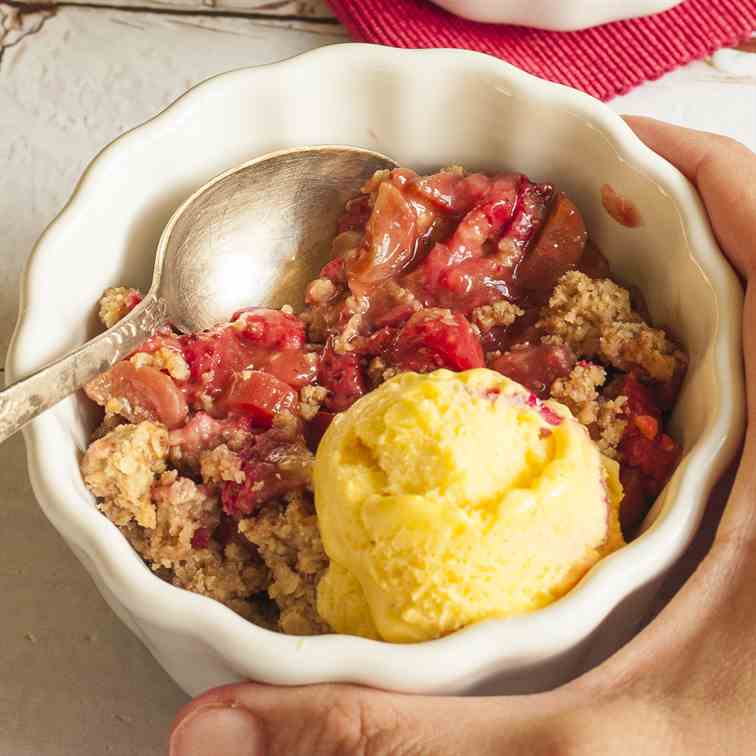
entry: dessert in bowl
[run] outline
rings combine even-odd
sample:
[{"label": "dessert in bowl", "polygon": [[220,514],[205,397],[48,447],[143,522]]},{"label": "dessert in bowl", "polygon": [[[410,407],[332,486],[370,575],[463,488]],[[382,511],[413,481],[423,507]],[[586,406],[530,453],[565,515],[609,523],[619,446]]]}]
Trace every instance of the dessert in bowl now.
[{"label": "dessert in bowl", "polygon": [[[646,520],[647,532],[598,563],[564,598],[539,611],[473,625],[427,643],[384,643],[340,633],[300,637],[263,629],[216,602],[169,585],[146,568],[117,527],[100,514],[77,468],[98,418],[85,396],[72,399],[33,423],[26,433],[32,480],[43,508],[89,569],[111,606],[141,637],[170,674],[190,693],[244,676],[281,684],[347,680],[411,691],[462,692],[485,682],[501,690],[514,689],[525,675],[532,689],[570,675],[606,615],[635,592],[636,600],[653,594],[654,583],[680,554],[695,532],[710,486],[735,452],[742,424],[742,384],[739,359],[739,287],[713,241],[697,198],[683,177],[640,144],[621,120],[587,96],[531,78],[487,56],[447,51],[403,52],[358,45],[321,50],[274,66],[230,73],[197,87],[159,117],[109,146],[88,170],[70,204],[37,245],[24,282],[22,315],[8,364],[10,378],[19,376],[97,332],[92,305],[107,287],[125,283],[138,288],[148,281],[156,240],[177,203],[211,176],[252,156],[288,146],[324,143],[364,143],[428,174],[454,159],[470,168],[493,172],[522,171],[536,183],[552,180],[575,203],[619,282],[642,288],[653,323],[666,325],[689,358],[687,377],[666,431],[682,448],[681,462]],[[635,203],[643,223],[633,229],[619,225],[603,208],[600,189],[606,184]],[[76,298],[44,284],[52,278],[74,284],[70,255],[76,255]],[[251,281],[250,304],[269,305],[267,282]],[[286,88],[297,86],[297,97],[286,95]],[[532,670],[551,670],[536,680]]]},{"label": "dessert in bowl", "polygon": [[[210,330],[182,335],[166,325],[131,355],[87,384],[85,392],[105,413],[81,462],[84,479],[105,513],[158,574],[174,585],[217,599],[257,624],[308,636],[334,630],[378,639],[408,642],[434,639],[479,621],[512,616],[547,605],[573,587],[598,559],[619,547],[633,533],[673,471],[682,450],[662,427],[683,383],[688,358],[665,332],[648,324],[643,299],[611,280],[608,261],[591,241],[576,204],[549,183],[536,183],[519,173],[468,173],[456,166],[424,177],[405,167],[378,171],[345,207],[328,261],[305,289],[303,309],[246,307]],[[112,326],[142,299],[138,291],[121,286],[107,290],[99,307],[104,326]]]}]

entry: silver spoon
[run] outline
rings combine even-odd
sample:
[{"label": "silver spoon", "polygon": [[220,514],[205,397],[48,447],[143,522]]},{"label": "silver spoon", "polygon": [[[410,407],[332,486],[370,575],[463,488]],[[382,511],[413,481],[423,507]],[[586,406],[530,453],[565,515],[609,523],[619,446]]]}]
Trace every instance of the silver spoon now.
[{"label": "silver spoon", "polygon": [[142,302],[115,326],[74,351],[0,392],[0,443],[22,428],[25,424],[128,355],[166,323],[185,333],[206,329],[228,318],[235,310],[248,305],[301,305],[305,285],[328,259],[337,220],[347,200],[355,196],[364,182],[377,170],[396,166],[392,160],[378,153],[354,147],[320,146],[286,150],[261,156],[210,180],[179,207],[164,229],[157,248],[152,285]]}]

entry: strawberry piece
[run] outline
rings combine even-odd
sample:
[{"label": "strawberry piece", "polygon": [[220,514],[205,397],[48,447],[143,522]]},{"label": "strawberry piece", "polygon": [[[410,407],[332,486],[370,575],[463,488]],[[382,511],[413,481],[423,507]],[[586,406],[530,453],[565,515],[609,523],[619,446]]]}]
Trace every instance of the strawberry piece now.
[{"label": "strawberry piece", "polygon": [[624,494],[620,506],[620,522],[622,531],[626,537],[638,527],[650,509],[650,500],[646,494],[642,475],[638,469],[622,465],[620,469],[620,481],[623,487]]},{"label": "strawberry piece", "polygon": [[645,438],[652,441],[657,436],[659,428],[658,420],[654,417],[649,415],[638,415],[633,418],[634,424]]},{"label": "strawberry piece", "polygon": [[[628,421],[619,446],[619,450],[622,469],[634,469],[641,480],[639,485],[634,480],[630,485],[641,486],[645,497],[647,510],[651,500],[658,496],[678,463],[682,452],[681,448],[670,436],[659,432],[661,427],[661,410],[655,397],[653,388],[640,382],[635,372],[626,375],[615,391],[627,397],[625,412]],[[630,472],[624,472],[625,477],[632,479]],[[636,507],[635,503],[631,501],[627,507]],[[637,495],[631,491],[632,497]]]},{"label": "strawberry piece", "polygon": [[338,354],[335,350],[331,339],[323,349],[318,376],[319,383],[330,392],[325,402],[326,408],[333,412],[339,412],[348,408],[358,399],[366,393],[366,384],[360,360],[357,354],[350,352]]},{"label": "strawberry piece", "polygon": [[302,321],[294,315],[278,310],[263,308],[245,308],[236,312],[231,319],[231,323],[241,319],[244,326],[238,332],[241,338],[260,347],[279,350],[292,349],[300,349],[304,346],[305,338],[304,325]]},{"label": "strawberry piece", "polygon": [[[234,314],[232,323],[212,330],[180,337],[181,350],[190,369],[190,380],[183,388],[193,406],[205,408],[207,397],[216,399],[229,391],[230,385],[237,374],[247,369],[269,372],[273,376],[297,389],[312,382],[317,372],[317,361],[307,357],[304,351],[304,325],[298,317],[281,311],[263,308],[246,308]],[[210,411],[222,414],[226,411],[221,408]]]},{"label": "strawberry piece", "polygon": [[626,413],[631,419],[637,415],[648,415],[658,419],[661,413],[650,386],[641,382],[635,372],[627,374],[615,390],[618,395],[623,395],[627,397]]},{"label": "strawberry piece", "polygon": [[391,361],[402,369],[420,372],[427,372],[442,368],[457,371],[461,371],[484,366],[485,362],[480,341],[463,315],[445,309],[423,309],[414,314],[399,332],[392,356]]},{"label": "strawberry piece", "polygon": [[[241,484],[226,480],[221,489],[221,504],[224,512],[235,520],[251,514],[265,502],[291,491],[303,488],[310,482],[312,458],[298,429],[294,431],[273,428],[254,437],[254,443],[246,447],[242,455],[245,480]],[[287,460],[283,466],[280,460]]]}]

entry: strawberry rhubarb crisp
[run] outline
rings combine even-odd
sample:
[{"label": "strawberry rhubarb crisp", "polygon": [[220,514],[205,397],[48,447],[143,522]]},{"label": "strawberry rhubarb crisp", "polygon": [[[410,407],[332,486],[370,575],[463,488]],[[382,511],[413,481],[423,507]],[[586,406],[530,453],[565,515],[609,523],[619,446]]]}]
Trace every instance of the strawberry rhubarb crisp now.
[{"label": "strawberry rhubarb crisp", "polygon": [[[468,174],[456,167],[425,177],[406,169],[378,172],[346,207],[333,246],[333,256],[307,288],[303,312],[248,307],[209,331],[182,336],[165,327],[136,352],[87,385],[86,394],[104,409],[104,417],[81,463],[83,475],[100,508],[159,576],[177,586],[212,597],[259,624],[293,634],[313,634],[329,630],[316,611],[316,587],[327,565],[311,495],[312,456],[332,418],[398,372],[491,368],[522,384],[538,398],[554,398],[569,408],[606,455],[619,461],[624,492],[621,514],[623,531],[630,536],[675,468],[681,448],[664,430],[665,415],[673,406],[686,369],[686,356],[666,332],[651,326],[641,296],[613,280],[606,260],[590,241],[580,213],[570,199],[549,184],[534,183],[522,174]],[[107,290],[100,304],[103,323],[110,327],[140,301],[140,293],[125,287]]]}]

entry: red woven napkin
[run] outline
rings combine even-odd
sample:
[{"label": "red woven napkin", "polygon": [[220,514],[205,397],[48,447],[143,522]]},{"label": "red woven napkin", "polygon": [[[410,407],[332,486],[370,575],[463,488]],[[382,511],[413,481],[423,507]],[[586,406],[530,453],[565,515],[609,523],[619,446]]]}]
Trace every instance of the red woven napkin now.
[{"label": "red woven napkin", "polygon": [[424,0],[328,0],[335,14],[357,40],[405,48],[465,48],[495,55],[537,76],[574,87],[605,100],[626,92],[644,81],[654,79],[680,65],[705,57],[719,48],[734,45],[750,36],[756,28],[756,0],[689,0],[664,13],[649,17],[614,23],[578,32],[558,33],[505,25],[484,24],[461,19]]}]

